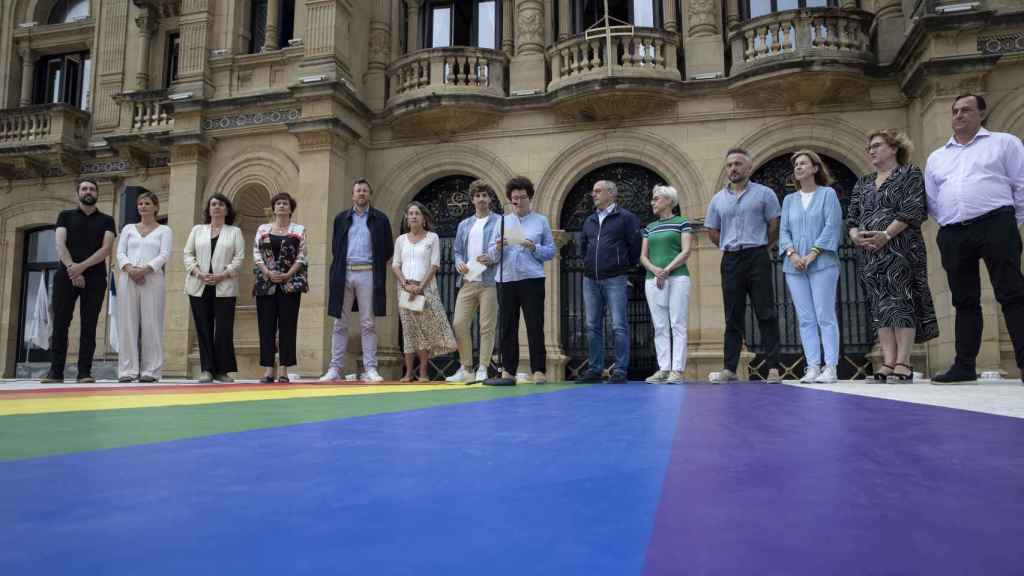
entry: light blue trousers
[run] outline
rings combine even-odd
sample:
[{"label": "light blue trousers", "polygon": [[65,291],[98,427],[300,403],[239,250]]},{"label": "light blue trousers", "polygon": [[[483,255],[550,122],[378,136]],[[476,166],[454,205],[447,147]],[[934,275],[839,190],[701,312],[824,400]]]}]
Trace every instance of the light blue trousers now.
[{"label": "light blue trousers", "polygon": [[829,366],[837,366],[839,351],[839,330],[836,311],[837,285],[840,273],[838,265],[812,272],[784,274],[797,314],[802,345],[808,366],[820,366],[822,346],[824,348],[825,364]]}]

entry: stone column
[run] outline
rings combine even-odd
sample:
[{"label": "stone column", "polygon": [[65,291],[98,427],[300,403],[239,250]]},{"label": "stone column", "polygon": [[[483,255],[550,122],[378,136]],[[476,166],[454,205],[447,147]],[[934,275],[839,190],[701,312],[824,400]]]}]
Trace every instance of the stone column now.
[{"label": "stone column", "polygon": [[663,0],[664,30],[668,32],[678,32],[676,0]]},{"label": "stone column", "polygon": [[546,48],[554,44],[554,20],[555,14],[554,10],[553,0],[544,0],[543,6],[544,20],[543,29],[544,27],[544,47]]},{"label": "stone column", "polygon": [[518,92],[543,93],[545,89],[546,66],[544,50],[544,13],[542,0],[515,0],[515,53],[510,64],[510,91],[514,94]]},{"label": "stone column", "polygon": [[300,66],[299,76],[321,75],[330,81],[351,80],[349,60],[350,52],[349,42],[352,37],[350,30],[352,24],[349,3],[345,0],[305,0],[306,12],[306,28],[303,34],[305,52],[303,61]]},{"label": "stone column", "polygon": [[181,13],[179,17],[180,35],[179,71],[177,92],[191,92],[194,99],[204,99],[213,94],[213,86],[208,63],[212,16],[210,11],[209,0],[182,0]]},{"label": "stone column", "polygon": [[200,369],[197,359],[192,363],[190,358],[195,340],[195,331],[192,325],[189,299],[181,293],[185,278],[184,264],[181,255],[192,227],[201,221],[200,216],[207,176],[210,148],[202,138],[187,138],[169,146],[171,152],[169,186],[171,192],[166,210],[169,225],[174,232],[172,253],[173,257],[168,260],[166,272],[164,339],[164,375],[176,377],[196,377]]},{"label": "stone column", "polygon": [[19,47],[18,52],[22,62],[22,68],[20,94],[20,105],[24,107],[32,104],[33,77],[34,64],[33,60],[34,56],[31,50],[27,47]]},{"label": "stone column", "polygon": [[684,37],[684,52],[686,56],[686,69],[689,77],[704,74],[725,74],[725,45],[720,30],[718,0],[684,0],[684,13],[683,21],[686,26]]},{"label": "stone column", "polygon": [[878,59],[880,63],[889,63],[895,58],[902,44],[903,36],[906,25],[906,21],[900,0],[883,0],[876,11]]},{"label": "stone column", "polygon": [[511,58],[514,52],[513,24],[514,18],[514,0],[502,0],[502,37],[501,48],[504,53]]},{"label": "stone column", "polygon": [[262,48],[264,52],[278,49],[280,7],[279,0],[268,0],[265,28],[265,36]]},{"label": "stone column", "polygon": [[407,38],[406,47],[407,53],[415,52],[421,48],[419,39],[420,21],[420,4],[419,0],[407,0],[407,12],[406,16],[407,28]]},{"label": "stone column", "polygon": [[370,26],[367,72],[364,76],[364,85],[367,91],[367,104],[373,111],[380,111],[384,108],[386,97],[386,73],[391,54],[391,18],[390,9],[387,0],[375,0]]},{"label": "stone column", "polygon": [[569,38],[572,34],[572,17],[570,0],[558,0],[559,29],[558,38],[559,41]]},{"label": "stone column", "polygon": [[153,33],[157,27],[158,20],[149,8],[142,8],[140,14],[136,17],[135,21],[138,31],[139,50],[137,56],[137,70],[136,75],[135,90],[140,91],[148,90],[150,77],[149,73],[151,40]]},{"label": "stone column", "polygon": [[727,8],[728,12],[726,16],[726,22],[727,32],[731,33],[740,27],[741,12],[740,11],[739,0],[728,0]]},{"label": "stone column", "polygon": [[[565,377],[565,368],[568,358],[564,353],[561,342],[561,316],[562,300],[560,291],[561,283],[561,250],[570,239],[570,234],[563,230],[552,230],[552,234],[556,247],[555,255],[546,271],[545,288],[546,292],[545,301],[545,349],[547,357],[547,377],[549,381],[562,381]],[[524,366],[528,372],[528,355],[524,348],[519,356],[527,362]],[[525,328],[521,328],[520,333],[525,335]]]},{"label": "stone column", "polygon": [[120,117],[120,109],[112,97],[125,91],[124,64],[129,12],[128,8],[129,0],[112,0],[101,4],[96,38],[97,45],[95,64],[96,88],[92,97],[93,104],[92,117],[94,131],[101,132],[117,128]]}]

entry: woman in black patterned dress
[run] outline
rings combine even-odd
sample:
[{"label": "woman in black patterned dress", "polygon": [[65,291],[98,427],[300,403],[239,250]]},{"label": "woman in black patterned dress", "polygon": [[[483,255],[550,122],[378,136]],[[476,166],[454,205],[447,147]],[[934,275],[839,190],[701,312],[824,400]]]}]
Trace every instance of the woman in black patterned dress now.
[{"label": "woman in black patterned dress", "polygon": [[862,278],[870,300],[873,324],[877,330],[883,356],[883,364],[875,373],[875,379],[911,380],[913,371],[908,362],[913,344],[932,340],[939,333],[928,282],[926,247],[919,227],[927,216],[925,191],[921,170],[908,164],[912,146],[906,135],[890,129],[873,132],[869,137],[868,153],[876,172],[862,177],[853,189],[848,215],[849,234],[854,244],[863,249]]}]

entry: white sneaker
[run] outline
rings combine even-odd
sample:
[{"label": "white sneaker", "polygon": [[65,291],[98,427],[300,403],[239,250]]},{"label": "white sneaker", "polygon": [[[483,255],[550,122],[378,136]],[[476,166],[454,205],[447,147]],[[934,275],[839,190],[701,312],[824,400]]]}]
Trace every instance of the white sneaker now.
[{"label": "white sneaker", "polygon": [[488,379],[488,371],[486,367],[480,366],[477,370],[474,378],[478,381],[482,381]]},{"label": "white sneaker", "polygon": [[671,371],[665,381],[667,383],[675,384],[684,382],[684,373],[681,371]]},{"label": "white sneaker", "polygon": [[362,375],[362,380],[365,382],[382,382],[384,379],[378,372],[375,368],[368,368]]},{"label": "white sneaker", "polygon": [[525,373],[517,373],[515,377],[517,384],[527,384],[532,383],[529,374]]},{"label": "white sneaker", "polygon": [[653,374],[646,379],[646,383],[665,383],[670,375],[670,371],[664,370],[658,370]]},{"label": "white sneaker", "polygon": [[464,367],[460,366],[457,371],[457,372],[450,376],[445,378],[445,382],[456,383],[461,383],[467,381],[467,372]]},{"label": "white sneaker", "polygon": [[819,376],[821,372],[820,367],[816,366],[807,366],[804,376],[800,380],[801,383],[814,383]]},{"label": "white sneaker", "polygon": [[836,366],[825,366],[815,380],[816,383],[834,383],[837,381]]},{"label": "white sneaker", "polygon": [[319,378],[319,381],[324,382],[335,381],[339,381],[342,379],[338,369],[331,367],[325,374]]}]

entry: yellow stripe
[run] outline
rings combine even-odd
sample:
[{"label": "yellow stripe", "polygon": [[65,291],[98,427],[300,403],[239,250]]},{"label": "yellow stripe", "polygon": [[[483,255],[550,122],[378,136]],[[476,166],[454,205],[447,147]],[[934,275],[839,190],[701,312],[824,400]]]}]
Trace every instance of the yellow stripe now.
[{"label": "yellow stripe", "polygon": [[468,388],[461,385],[419,385],[320,387],[312,388],[213,392],[134,395],[108,395],[0,400],[0,416],[7,415],[106,410],[208,404],[248,401],[324,397],[337,396],[449,390]]}]

